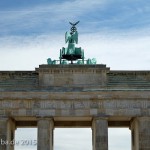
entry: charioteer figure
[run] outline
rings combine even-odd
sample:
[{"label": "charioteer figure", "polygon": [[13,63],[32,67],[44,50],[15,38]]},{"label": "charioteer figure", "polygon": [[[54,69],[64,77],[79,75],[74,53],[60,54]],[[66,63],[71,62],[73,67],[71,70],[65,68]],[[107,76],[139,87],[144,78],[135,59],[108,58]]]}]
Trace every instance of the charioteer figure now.
[{"label": "charioteer figure", "polygon": [[68,47],[66,48],[62,47],[62,49],[60,49],[60,55],[59,60],[53,60],[50,58],[47,59],[47,63],[50,65],[54,65],[58,64],[58,62],[63,65],[68,64],[68,60],[69,62],[70,60],[72,65],[74,60],[75,61],[74,64],[79,64],[77,65],[82,64],[80,65],[85,64],[89,65],[96,64],[96,59],[94,58],[90,59],[89,57],[87,60],[83,60],[85,59],[84,56],[84,50],[80,47],[75,47],[76,44],[78,44],[78,34],[76,26],[79,22],[79,21],[75,23],[69,22],[72,26],[71,27],[70,32],[66,32],[65,35],[65,42],[68,43]]},{"label": "charioteer figure", "polygon": [[64,59],[72,62],[70,63],[73,64],[73,61],[80,59],[81,59],[83,64],[84,64],[84,50],[79,47],[80,48],[75,47],[75,44],[78,44],[78,34],[76,26],[79,22],[79,21],[75,23],[68,22],[72,25],[71,30],[70,32],[66,32],[65,37],[65,42],[68,43],[68,47],[66,48],[63,47],[60,51],[60,63],[62,63]]}]

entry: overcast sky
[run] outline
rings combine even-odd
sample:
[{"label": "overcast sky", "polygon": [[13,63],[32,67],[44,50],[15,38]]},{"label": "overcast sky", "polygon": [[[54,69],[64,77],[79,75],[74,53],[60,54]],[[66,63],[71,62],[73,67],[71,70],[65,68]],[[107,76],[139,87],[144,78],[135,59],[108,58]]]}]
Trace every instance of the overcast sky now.
[{"label": "overcast sky", "polygon": [[[69,128],[64,128],[66,129],[60,128],[55,128],[54,131],[54,150],[92,150],[92,132],[91,128],[73,128],[75,129]],[[131,150],[131,130],[130,132],[129,128],[109,128],[108,131],[108,138],[109,150]],[[16,131],[16,143],[15,150],[37,150],[37,145],[35,145],[34,140],[37,140],[37,129],[31,129],[33,128],[28,129],[24,129],[18,128]]]},{"label": "overcast sky", "polygon": [[53,59],[58,59],[59,55],[59,51],[61,47],[66,46],[64,38],[65,32],[70,30],[70,26],[69,21],[74,22],[80,20],[80,23],[77,25],[79,34],[79,42],[78,46],[84,48],[86,58],[96,58],[98,63],[106,64],[113,70],[149,70],[150,56],[149,52],[150,44],[150,0],[54,0],[0,0],[0,57],[1,55],[0,64],[0,70],[33,70],[41,64],[46,63],[46,59],[50,57]]},{"label": "overcast sky", "polygon": [[[106,64],[112,70],[150,70],[150,4],[150,0],[54,0],[0,0],[0,70],[33,70],[41,64],[46,64],[47,58],[58,59],[59,55],[59,51],[62,46],[66,47],[64,36],[65,32],[70,30],[69,20],[72,22],[81,21],[77,26],[79,34],[79,42],[78,46],[84,48],[86,58],[96,58],[98,63]],[[120,134],[119,138],[124,136],[127,141],[130,136],[126,136],[127,130],[123,130],[126,132],[117,132],[113,130],[114,136]],[[62,149],[71,150],[65,146],[63,140],[59,140],[61,147],[56,146],[56,150]],[[109,150],[117,150],[118,146],[111,144],[114,148]],[[61,132],[64,138],[67,131],[62,130]],[[128,144],[124,144],[124,150],[128,150]],[[83,132],[79,131],[80,135]],[[120,148],[123,150],[123,147]]]}]

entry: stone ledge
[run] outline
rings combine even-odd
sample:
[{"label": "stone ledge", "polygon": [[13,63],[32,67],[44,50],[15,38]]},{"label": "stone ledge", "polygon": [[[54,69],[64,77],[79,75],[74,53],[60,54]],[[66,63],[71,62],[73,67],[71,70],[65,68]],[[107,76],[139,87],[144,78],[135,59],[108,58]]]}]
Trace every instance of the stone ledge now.
[{"label": "stone ledge", "polygon": [[48,65],[42,64],[44,65],[39,65],[39,68],[106,68],[106,65],[104,64],[88,65],[79,65],[75,64],[69,65],[61,65],[63,64],[55,65]]}]

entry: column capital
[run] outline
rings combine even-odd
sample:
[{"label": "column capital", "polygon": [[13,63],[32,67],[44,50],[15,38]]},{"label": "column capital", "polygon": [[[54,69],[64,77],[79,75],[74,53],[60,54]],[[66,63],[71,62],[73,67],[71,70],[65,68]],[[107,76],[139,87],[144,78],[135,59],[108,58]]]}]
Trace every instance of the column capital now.
[{"label": "column capital", "polygon": [[150,121],[150,117],[145,116],[143,117],[136,117],[137,120],[144,120],[147,121],[145,120]]},{"label": "column capital", "polygon": [[136,117],[132,118],[130,122],[131,124],[135,121],[150,121],[150,117],[144,117],[146,116],[142,117]]},{"label": "column capital", "polygon": [[108,120],[108,117],[107,116],[105,117],[96,116],[92,118],[92,121],[101,120]]},{"label": "column capital", "polygon": [[44,121],[49,122],[52,126],[53,130],[54,128],[54,119],[51,117],[37,117],[37,122],[39,123]]},{"label": "column capital", "polygon": [[108,117],[93,117],[92,120],[92,129],[93,129],[96,123],[101,122],[107,122],[107,127],[108,125]]},{"label": "column capital", "polygon": [[38,121],[41,120],[43,120],[54,121],[53,117],[36,117]]}]

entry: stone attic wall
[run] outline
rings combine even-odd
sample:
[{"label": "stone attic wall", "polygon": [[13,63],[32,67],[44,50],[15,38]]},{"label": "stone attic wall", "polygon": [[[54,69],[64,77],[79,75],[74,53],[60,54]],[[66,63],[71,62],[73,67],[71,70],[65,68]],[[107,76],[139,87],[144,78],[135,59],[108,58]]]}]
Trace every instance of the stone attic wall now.
[{"label": "stone attic wall", "polygon": [[110,88],[124,88],[141,89],[149,89],[150,87],[150,71],[110,71],[107,75],[107,87]]},{"label": "stone attic wall", "polygon": [[[102,87],[97,85],[94,81],[94,85],[97,87],[107,89],[149,89],[150,87],[150,71],[108,71],[108,73],[106,73],[106,81]],[[56,84],[45,87],[41,85],[38,84],[40,84],[39,81],[40,81],[39,77],[38,68],[37,71],[0,71],[0,91],[22,91],[39,90],[44,88],[45,89],[50,89],[48,90],[52,89],[47,87],[49,87],[53,87],[57,85],[54,85]],[[48,74],[52,74],[52,76],[58,76],[58,74],[61,78],[61,72],[60,70],[59,74],[48,72]],[[71,73],[68,77],[73,75],[75,73]],[[72,86],[72,84],[71,83],[68,87],[68,88]],[[83,87],[89,86],[88,84],[86,85]],[[96,77],[97,78],[99,78],[98,74]],[[60,88],[63,85],[59,85]],[[45,78],[45,76],[41,77],[44,78]],[[81,79],[84,80],[84,79],[85,78]],[[63,69],[62,67],[61,70]]]},{"label": "stone attic wall", "polygon": [[0,91],[5,91],[5,90],[11,91],[15,90],[13,91],[28,90],[33,90],[37,88],[38,86],[38,73],[34,71],[0,71]]}]

